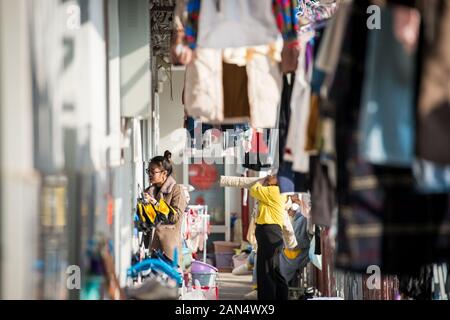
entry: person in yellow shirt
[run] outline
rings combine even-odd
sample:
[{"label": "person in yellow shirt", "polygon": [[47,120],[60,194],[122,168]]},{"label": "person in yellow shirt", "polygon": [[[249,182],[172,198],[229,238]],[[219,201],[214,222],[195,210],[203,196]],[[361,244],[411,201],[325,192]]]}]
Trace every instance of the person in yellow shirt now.
[{"label": "person in yellow shirt", "polygon": [[262,183],[258,182],[251,187],[250,191],[250,195],[254,198],[259,201],[259,212],[256,221],[256,227],[255,234],[258,246],[256,267],[257,275],[258,300],[288,300],[288,292],[289,290],[287,282],[280,271],[280,253],[282,252],[284,243],[283,238],[282,231],[286,198],[281,195],[277,177],[273,176],[268,176]]}]

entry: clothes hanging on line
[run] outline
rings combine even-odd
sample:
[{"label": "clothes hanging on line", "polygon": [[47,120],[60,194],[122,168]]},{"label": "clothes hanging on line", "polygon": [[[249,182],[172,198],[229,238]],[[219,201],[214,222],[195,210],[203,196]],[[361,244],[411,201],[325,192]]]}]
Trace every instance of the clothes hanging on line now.
[{"label": "clothes hanging on line", "polygon": [[[257,47],[242,49],[227,49],[226,51],[213,49],[196,49],[196,59],[186,67],[186,76],[184,96],[186,112],[191,116],[205,123],[214,124],[240,124],[248,121],[253,128],[275,128],[281,93],[281,75],[278,65],[281,59],[281,47],[276,44],[268,46]],[[235,62],[235,67],[224,63],[224,52],[228,52],[229,62]],[[232,80],[235,76],[241,86],[237,87]],[[237,65],[235,60],[244,61],[244,66]],[[234,105],[236,101],[242,108],[237,110]]]},{"label": "clothes hanging on line", "polygon": [[418,108],[418,153],[419,157],[430,162],[434,162],[438,165],[450,165],[450,74],[450,5],[449,1],[441,0],[436,1],[423,1],[424,19],[424,42],[422,46],[421,55],[423,58],[423,71],[421,75]]},{"label": "clothes hanging on line", "polygon": [[450,192],[450,165],[441,165],[431,162],[424,160],[416,160],[413,167],[414,171],[414,175],[419,192],[424,193],[432,194],[433,193],[443,193]]},{"label": "clothes hanging on line", "polygon": [[218,49],[242,47],[250,47],[270,44],[281,34],[284,41],[296,41],[298,29],[299,31],[297,13],[297,0],[254,0],[246,1],[232,0],[228,1],[206,0],[187,0],[186,8],[187,12],[186,31],[186,41],[190,48],[214,48]]},{"label": "clothes hanging on line", "polygon": [[406,298],[422,301],[425,300],[432,300],[433,270],[432,265],[428,265],[421,268],[420,273],[413,275],[406,275],[400,277],[400,293]]},{"label": "clothes hanging on line", "polygon": [[335,189],[330,179],[328,172],[328,167],[322,163],[318,157],[311,158],[311,173],[310,173],[312,182],[311,197],[312,206],[311,211],[312,223],[319,226],[328,227],[332,227],[332,215],[337,202],[336,203]]},{"label": "clothes hanging on line", "polygon": [[299,16],[305,19],[311,23],[315,23],[319,21],[328,19],[332,17],[335,13],[338,7],[338,6],[335,0],[299,0]]},{"label": "clothes hanging on line", "polygon": [[282,94],[280,107],[279,126],[279,151],[280,167],[282,167],[284,163],[284,156],[289,127],[291,115],[291,102],[292,92],[295,81],[295,73],[291,73],[293,74],[283,75],[283,81]]},{"label": "clothes hanging on line", "polygon": [[330,85],[332,84],[342,48],[343,41],[353,0],[341,0],[336,14],[330,20],[325,30],[320,48],[319,47],[316,63],[316,68],[326,73],[326,78],[324,81],[324,85],[321,92],[326,96]]},{"label": "clothes hanging on line", "polygon": [[416,79],[416,50],[409,52],[397,38],[393,31],[396,23],[395,19],[401,14],[418,14],[416,9],[400,6],[398,7],[382,9],[381,18],[382,29],[371,31],[368,36],[368,43],[360,119],[360,128],[361,138],[359,144],[361,157],[372,164],[402,167],[411,167],[414,159],[415,139],[415,109],[414,102]]},{"label": "clothes hanging on line", "polygon": [[243,167],[257,172],[274,168],[273,167],[273,154],[275,150],[269,148],[270,143],[277,139],[272,135],[277,132],[275,130],[271,131],[265,130],[260,131],[256,130],[252,130],[253,134],[252,133],[251,147],[249,152],[245,153],[245,159]]},{"label": "clothes hanging on line", "polygon": [[310,104],[310,111],[307,126],[307,131],[305,145],[305,151],[311,155],[316,154],[319,152],[321,146],[320,135],[320,121],[321,123],[320,114],[320,98],[318,95],[312,94]]},{"label": "clothes hanging on line", "polygon": [[[330,93],[330,99],[336,106],[336,129],[338,177],[337,185],[339,208],[337,247],[337,267],[352,271],[363,272],[371,265],[378,265],[385,274],[408,274],[416,271],[423,265],[437,261],[446,261],[450,258],[449,232],[450,220],[448,194],[423,195],[416,191],[412,169],[372,165],[361,158],[358,149],[358,122],[361,110],[361,95],[364,82],[364,68],[367,49],[368,29],[360,27],[366,24],[366,9],[369,2],[359,1],[353,4],[343,43],[343,51],[340,57],[333,88]],[[411,252],[418,252],[412,256]]]},{"label": "clothes hanging on line", "polygon": [[183,238],[187,246],[191,251],[192,253],[196,253],[205,249],[204,244],[208,237],[210,226],[209,220],[204,208],[200,208],[190,207],[185,215],[184,227],[182,232],[183,234]]},{"label": "clothes hanging on line", "polygon": [[197,43],[197,47],[202,48],[213,48],[218,49],[244,47],[264,45],[274,42],[277,38],[279,33],[272,9],[272,0],[249,0],[245,1],[235,0],[220,1],[214,0],[201,0],[201,6],[199,16],[199,25]]},{"label": "clothes hanging on line", "polygon": [[298,172],[305,173],[309,171],[309,155],[305,150],[307,128],[307,124],[310,112],[311,86],[311,80],[313,67],[312,60],[313,51],[311,41],[314,36],[314,33],[300,35],[300,45],[301,49],[299,57],[299,68],[296,73],[295,82],[291,99],[291,116],[285,152],[284,156],[284,160],[293,163],[292,170]]},{"label": "clothes hanging on line", "polygon": [[215,128],[211,125],[204,123],[193,118],[194,117],[187,116],[186,119],[185,124],[185,128],[189,133],[191,141],[190,146],[190,147],[195,149],[200,150],[203,148],[203,138],[205,133],[209,130]]},{"label": "clothes hanging on line", "polygon": [[249,119],[251,115],[250,112],[250,108],[248,96],[248,79],[246,67],[223,62],[223,77],[224,99],[224,117],[227,119]]}]

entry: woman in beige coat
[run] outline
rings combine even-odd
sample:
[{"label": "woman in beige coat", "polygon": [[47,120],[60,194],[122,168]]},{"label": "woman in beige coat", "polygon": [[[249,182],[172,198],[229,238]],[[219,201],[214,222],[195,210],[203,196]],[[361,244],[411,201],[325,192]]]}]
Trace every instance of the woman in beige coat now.
[{"label": "woman in beige coat", "polygon": [[147,202],[151,203],[157,207],[162,199],[175,210],[175,214],[167,225],[161,223],[156,226],[152,240],[151,248],[157,250],[162,250],[170,259],[174,260],[174,249],[178,248],[178,265],[181,266],[182,247],[181,228],[182,220],[187,204],[183,189],[176,181],[172,175],[173,170],[171,160],[171,153],[167,150],[163,156],[155,157],[150,162],[147,171],[151,185],[144,193]]}]

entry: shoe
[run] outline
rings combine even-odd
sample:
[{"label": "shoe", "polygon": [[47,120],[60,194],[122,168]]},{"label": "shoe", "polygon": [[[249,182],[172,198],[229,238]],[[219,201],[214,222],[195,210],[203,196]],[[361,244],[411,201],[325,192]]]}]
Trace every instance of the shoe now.
[{"label": "shoe", "polygon": [[244,300],[258,300],[258,294],[257,290],[253,290],[253,291],[249,293],[244,296]]},{"label": "shoe", "polygon": [[232,274],[235,275],[251,275],[253,272],[254,271],[249,268],[247,263],[244,264],[238,267],[233,269]]}]

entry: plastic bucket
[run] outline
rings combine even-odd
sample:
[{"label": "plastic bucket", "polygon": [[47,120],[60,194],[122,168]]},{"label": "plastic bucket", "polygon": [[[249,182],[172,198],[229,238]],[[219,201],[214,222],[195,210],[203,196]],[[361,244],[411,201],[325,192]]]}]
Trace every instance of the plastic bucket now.
[{"label": "plastic bucket", "polygon": [[201,287],[215,287],[216,285],[217,274],[218,273],[215,272],[211,273],[192,273],[192,282],[194,286],[197,286],[197,281],[198,281]]},{"label": "plastic bucket", "polygon": [[194,273],[217,273],[218,271],[218,269],[213,266],[210,265],[199,261],[193,260],[191,266],[191,272]]}]

